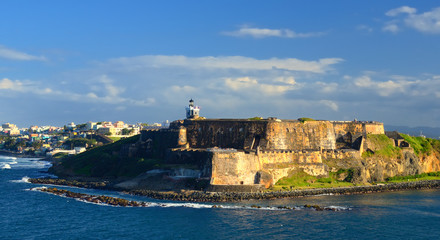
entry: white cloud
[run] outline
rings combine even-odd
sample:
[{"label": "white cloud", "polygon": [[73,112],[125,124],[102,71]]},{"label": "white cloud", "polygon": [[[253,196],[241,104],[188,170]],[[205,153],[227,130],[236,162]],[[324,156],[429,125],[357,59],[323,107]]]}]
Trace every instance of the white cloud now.
[{"label": "white cloud", "polygon": [[[393,80],[381,81],[373,81],[370,76],[362,76],[355,79],[354,82],[355,86],[362,88],[369,89],[378,93],[380,96],[387,97],[395,93],[402,93],[415,95],[417,92],[411,92],[413,89],[421,84],[421,81],[415,81],[407,80],[402,76],[391,76],[388,78],[394,78]],[[434,87],[436,86],[431,86]]]},{"label": "white cloud", "polygon": [[222,34],[230,36],[239,37],[244,37],[249,36],[255,38],[279,37],[284,38],[301,38],[316,37],[321,36],[325,34],[324,32],[318,32],[300,33],[296,33],[295,31],[288,29],[278,29],[258,28],[254,28],[246,26],[242,26],[241,28],[235,31],[229,32],[223,32]]},{"label": "white cloud", "polygon": [[148,98],[144,100],[139,100],[117,96],[122,92],[119,88],[112,85],[112,80],[105,76],[100,77],[103,86],[106,91],[107,95],[100,97],[95,92],[90,92],[86,94],[78,93],[67,91],[55,90],[51,88],[45,87],[39,87],[40,84],[37,82],[14,80],[14,81],[7,78],[2,79],[0,82],[0,90],[4,90],[10,92],[17,92],[28,93],[37,95],[41,96],[45,98],[49,98],[60,99],[61,96],[63,100],[67,100],[75,102],[90,102],[112,104],[130,104],[138,106],[150,106],[155,103],[155,98]]},{"label": "white cloud", "polygon": [[307,61],[294,58],[287,58],[281,59],[277,58],[273,58],[261,60],[253,58],[240,56],[224,56],[214,57],[210,56],[204,57],[168,56],[162,55],[145,55],[145,56],[117,58],[109,60],[109,63],[125,71],[136,71],[143,68],[181,67],[183,68],[202,69],[233,69],[245,71],[248,70],[267,70],[280,69],[292,71],[297,71],[317,73],[323,73],[331,69],[331,65],[344,61],[340,58],[323,58],[316,61]]},{"label": "white cloud", "polygon": [[19,91],[23,88],[23,84],[22,82],[17,80],[13,81],[9,79],[5,78],[0,81],[0,89],[10,90],[15,91]]},{"label": "white cloud", "polygon": [[121,93],[125,91],[125,89],[121,87],[114,86],[113,84],[113,80],[112,80],[105,75],[103,75],[99,78],[99,82],[102,83],[105,90],[106,95],[107,95],[111,97],[115,97],[119,95]]},{"label": "white cloud", "polygon": [[47,59],[43,56],[35,56],[25,53],[10,49],[0,45],[0,58],[3,58],[12,60],[16,60],[29,61],[33,60],[42,61],[46,61]]},{"label": "white cloud", "polygon": [[382,28],[383,31],[387,31],[392,33],[396,33],[399,32],[400,29],[399,28],[397,24],[393,23],[389,22],[391,23],[384,24],[386,25]]},{"label": "white cloud", "polygon": [[294,89],[291,84],[285,85],[279,85],[263,83],[259,83],[257,79],[252,78],[248,77],[242,77],[238,78],[225,78],[225,86],[231,90],[260,97],[262,96],[279,96],[284,94],[288,91]]},{"label": "white cloud", "polygon": [[[383,28],[384,31],[390,31],[394,33],[398,31],[399,29],[398,23],[402,22],[406,26],[414,29],[421,32],[433,34],[440,34],[440,8],[435,8],[429,11],[423,13],[417,14],[417,9],[406,6],[403,6],[398,8],[392,9],[385,14],[390,17],[394,17],[395,19],[392,24],[388,23]],[[396,18],[403,14],[404,16],[402,20]]]},{"label": "white cloud", "polygon": [[398,15],[402,13],[411,14],[417,13],[415,12],[418,11],[414,8],[412,8],[407,6],[403,6],[401,7],[389,10],[390,11],[386,12],[386,15],[389,16],[393,17]]},{"label": "white cloud", "polygon": [[275,78],[275,82],[279,82],[284,83],[290,85],[297,85],[297,82],[296,82],[294,77],[292,76],[288,76],[290,77],[279,77]]},{"label": "white cloud", "polygon": [[339,107],[337,103],[333,101],[327,100],[322,100],[319,102],[323,105],[328,107],[334,111],[338,111],[339,109]]},{"label": "white cloud", "polygon": [[317,88],[320,91],[326,93],[330,93],[334,92],[338,90],[338,83],[334,82],[328,83],[318,81],[317,83],[316,81]]}]

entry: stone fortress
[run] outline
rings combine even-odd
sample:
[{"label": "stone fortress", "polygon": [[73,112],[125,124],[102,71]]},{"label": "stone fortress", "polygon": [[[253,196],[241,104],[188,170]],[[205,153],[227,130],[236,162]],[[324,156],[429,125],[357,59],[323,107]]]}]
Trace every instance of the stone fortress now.
[{"label": "stone fortress", "polygon": [[[200,108],[194,105],[192,98],[189,105],[186,109],[186,119],[172,122],[168,129],[152,130],[143,130],[136,148],[140,148],[146,157],[162,159],[166,164],[174,164],[189,167],[179,170],[189,172],[194,178],[209,180],[211,187],[232,186],[251,186],[268,187],[274,184],[280,179],[287,176],[293,170],[301,170],[313,176],[328,176],[330,169],[323,161],[327,159],[338,160],[361,159],[361,155],[368,147],[365,140],[368,134],[385,134],[383,123],[359,121],[327,121],[306,119],[292,120],[283,120],[275,118],[262,119],[258,118],[246,119],[205,119],[199,116]],[[408,145],[396,136],[395,143],[407,147]]]}]

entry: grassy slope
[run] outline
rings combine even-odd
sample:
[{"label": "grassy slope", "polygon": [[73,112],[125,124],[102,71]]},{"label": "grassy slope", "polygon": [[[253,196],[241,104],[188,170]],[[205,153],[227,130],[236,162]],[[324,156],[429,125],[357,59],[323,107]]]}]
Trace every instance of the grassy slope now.
[{"label": "grassy slope", "polygon": [[[353,186],[354,184],[350,182],[350,174],[352,174],[349,169],[341,169],[335,173],[330,173],[330,176],[326,178],[320,178],[309,175],[303,172],[293,172],[287,177],[280,179],[271,190],[285,190],[296,189],[340,187]],[[375,150],[374,152],[367,151],[363,153],[362,158],[368,158],[397,159],[402,157],[402,149],[393,146],[393,142],[385,134],[369,134],[366,139]],[[416,154],[425,154],[430,155],[434,151],[440,152],[440,140],[418,137],[413,137],[403,134],[402,135],[406,141],[410,143]],[[440,179],[440,172],[433,173],[426,173],[409,176],[398,176],[386,179],[386,183],[392,183],[408,181],[433,180],[437,180]],[[348,176],[343,180],[341,180],[341,176],[346,176]]]},{"label": "grassy slope", "polygon": [[[123,139],[114,143],[95,148],[74,156],[68,156],[63,159],[61,164],[65,170],[64,172],[71,172],[77,176],[98,177],[112,177],[127,176],[132,177],[151,169],[160,161],[156,159],[148,159],[129,157],[121,157],[118,153],[123,145],[135,143],[139,139],[139,135],[128,138]],[[63,172],[58,172],[58,174],[63,174]]]},{"label": "grassy slope", "polygon": [[433,139],[429,138],[419,137],[415,137],[404,134],[400,134],[410,145],[414,150],[414,151],[417,155],[424,154],[429,155],[434,151],[440,152],[440,140]]},{"label": "grassy slope", "polygon": [[329,177],[324,178],[320,178],[313,176],[309,175],[303,171],[299,171],[291,173],[288,177],[284,177],[277,182],[275,186],[273,186],[271,190],[281,190],[300,189],[317,188],[321,188],[342,187],[353,186],[354,184],[350,182],[352,172],[349,170],[340,169],[337,173],[330,173]]},{"label": "grassy slope", "polygon": [[379,157],[383,159],[397,159],[402,157],[402,151],[399,147],[395,147],[392,140],[387,137],[386,135],[382,134],[368,134],[366,140],[374,152],[366,151],[361,155],[365,158],[368,157]]}]

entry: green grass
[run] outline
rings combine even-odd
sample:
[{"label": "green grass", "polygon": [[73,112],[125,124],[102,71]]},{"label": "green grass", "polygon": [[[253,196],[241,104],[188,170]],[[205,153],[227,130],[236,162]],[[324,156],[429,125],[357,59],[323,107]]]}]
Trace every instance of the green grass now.
[{"label": "green grass", "polygon": [[249,120],[263,120],[263,118],[261,117],[255,116],[257,117],[249,118],[247,119]]},{"label": "green grass", "polygon": [[390,159],[393,158],[401,158],[402,156],[402,151],[399,147],[395,147],[393,141],[384,134],[368,134],[367,137],[367,142],[373,146],[375,150],[374,152],[366,151],[362,153],[362,157],[366,158],[375,156],[378,157]]},{"label": "green grass", "polygon": [[440,140],[433,139],[429,138],[419,137],[415,137],[404,134],[400,134],[410,145],[414,150],[414,151],[417,155],[421,154],[425,154],[430,155],[433,150],[440,152]]},{"label": "green grass", "polygon": [[[352,171],[347,169],[342,169],[335,173],[330,173],[330,177],[320,178],[316,177],[308,174],[302,171],[298,171],[291,174],[287,177],[280,179],[270,190],[274,191],[283,190],[303,189],[316,188],[324,188],[341,187],[354,186],[354,184],[350,182],[352,173]],[[343,180],[337,180],[341,175],[342,174],[348,176]]]},{"label": "green grass", "polygon": [[60,152],[55,154],[52,156],[52,158],[57,159],[61,159],[69,155],[68,153]]},{"label": "green grass", "polygon": [[396,176],[387,178],[386,181],[388,183],[394,183],[412,181],[431,180],[440,180],[440,172],[431,172],[429,173],[425,173],[413,175],[405,176]]},{"label": "green grass", "polygon": [[120,137],[108,137],[115,142],[120,140],[122,138]]}]

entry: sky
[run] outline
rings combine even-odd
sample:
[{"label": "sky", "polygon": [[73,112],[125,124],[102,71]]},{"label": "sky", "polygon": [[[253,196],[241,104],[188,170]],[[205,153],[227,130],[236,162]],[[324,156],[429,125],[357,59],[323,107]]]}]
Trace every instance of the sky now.
[{"label": "sky", "polygon": [[24,128],[33,125],[48,125],[63,126],[70,122],[83,123],[90,121],[159,122],[185,118],[185,108],[191,98],[201,107],[200,115],[209,118],[224,118],[277,117],[281,119],[295,119],[303,117],[326,120],[353,120],[380,121],[387,125],[440,127],[440,1],[344,1],[340,0],[302,1],[134,1],[70,1],[44,1],[4,0],[0,5],[0,123],[10,122]]}]

